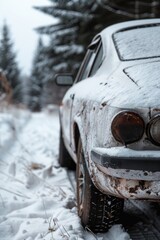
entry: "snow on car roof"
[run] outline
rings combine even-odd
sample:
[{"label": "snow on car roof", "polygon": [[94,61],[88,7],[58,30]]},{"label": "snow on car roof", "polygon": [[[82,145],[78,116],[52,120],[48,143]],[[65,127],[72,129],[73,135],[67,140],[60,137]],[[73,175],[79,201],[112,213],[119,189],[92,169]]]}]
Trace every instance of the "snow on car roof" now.
[{"label": "snow on car roof", "polygon": [[156,25],[151,24],[153,25],[143,25],[138,27],[134,27],[122,30],[117,32],[113,34],[113,39],[115,43],[119,56],[121,60],[129,60],[144,59],[156,57],[160,57],[160,40],[159,42],[160,36],[160,24]]}]

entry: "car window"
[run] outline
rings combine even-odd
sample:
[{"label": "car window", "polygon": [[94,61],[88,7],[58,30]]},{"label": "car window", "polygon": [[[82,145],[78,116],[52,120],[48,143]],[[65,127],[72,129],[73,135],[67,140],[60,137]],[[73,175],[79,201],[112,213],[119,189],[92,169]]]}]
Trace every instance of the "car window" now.
[{"label": "car window", "polygon": [[102,63],[103,52],[102,43],[99,47],[98,52],[95,59],[91,70],[89,76],[93,76],[99,68],[100,67]]},{"label": "car window", "polygon": [[88,57],[86,58],[88,58],[85,64],[85,66],[83,70],[82,69],[81,80],[82,80],[88,77],[93,63],[95,58],[96,51],[94,50],[90,50],[89,48],[88,53]]},{"label": "car window", "polygon": [[96,40],[89,45],[88,50],[85,56],[84,61],[83,61],[79,71],[77,75],[76,82],[79,81],[80,81],[90,76],[91,73],[93,75],[97,69],[96,69],[98,66],[98,62],[94,59],[97,59],[97,50],[99,56],[99,48],[101,40],[99,36]]},{"label": "car window", "polygon": [[160,25],[156,25],[150,24],[152,25],[143,25],[138,27],[134,27],[122,30],[117,32],[113,34],[113,39],[119,56],[122,61],[126,61],[135,60],[145,59],[157,57],[160,57],[160,40],[159,42],[160,36]]}]

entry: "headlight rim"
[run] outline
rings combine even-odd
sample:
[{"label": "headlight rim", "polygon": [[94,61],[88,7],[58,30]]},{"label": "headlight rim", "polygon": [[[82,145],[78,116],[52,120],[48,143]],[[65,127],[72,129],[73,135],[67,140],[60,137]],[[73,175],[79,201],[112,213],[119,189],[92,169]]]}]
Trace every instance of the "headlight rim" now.
[{"label": "headlight rim", "polygon": [[155,115],[150,119],[150,120],[147,125],[146,128],[146,134],[151,143],[157,146],[160,146],[160,142],[158,143],[152,136],[151,131],[151,127],[152,127],[154,122],[155,122],[158,118],[160,122],[160,113]]},{"label": "headlight rim", "polygon": [[[143,136],[145,132],[145,122],[141,115],[135,111],[129,110],[123,110],[114,115],[113,119],[112,117],[111,127],[111,131],[112,135],[116,141],[122,144],[127,145],[137,142],[142,139]],[[140,120],[142,124],[142,131],[138,138],[136,140],[128,141],[130,142],[121,141],[120,139],[116,138],[113,130],[113,124],[117,117],[121,114],[127,114],[125,113],[132,114],[140,119]]]}]

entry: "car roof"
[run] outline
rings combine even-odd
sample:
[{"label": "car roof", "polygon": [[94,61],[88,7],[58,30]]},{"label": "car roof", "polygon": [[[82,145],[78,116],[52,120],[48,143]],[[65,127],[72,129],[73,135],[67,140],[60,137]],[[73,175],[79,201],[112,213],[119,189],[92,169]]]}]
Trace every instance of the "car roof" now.
[{"label": "car roof", "polygon": [[107,27],[98,34],[102,36],[102,38],[104,38],[108,37],[109,34],[110,36],[118,31],[119,31],[129,28],[135,27],[135,28],[139,26],[143,26],[143,24],[145,28],[145,25],[160,24],[160,18],[155,18],[157,19],[149,19],[135,20],[123,22],[111,25],[112,26]]},{"label": "car roof", "polygon": [[[146,29],[148,25],[148,27],[156,26],[160,27],[160,18],[155,18],[157,19],[145,19],[128,21],[115,24],[112,25],[108,27],[103,30],[98,34],[97,34],[93,40],[100,36],[102,40],[103,44],[104,53],[106,53],[108,50],[107,44],[113,51],[113,45],[115,50],[115,48],[117,49],[116,51],[118,55],[119,55],[118,51],[117,46],[113,42],[115,41],[112,41],[113,36],[119,32],[124,31],[135,29],[141,29],[139,28]],[[118,57],[121,62],[120,57],[120,56]],[[111,46],[110,44],[111,42]]]}]

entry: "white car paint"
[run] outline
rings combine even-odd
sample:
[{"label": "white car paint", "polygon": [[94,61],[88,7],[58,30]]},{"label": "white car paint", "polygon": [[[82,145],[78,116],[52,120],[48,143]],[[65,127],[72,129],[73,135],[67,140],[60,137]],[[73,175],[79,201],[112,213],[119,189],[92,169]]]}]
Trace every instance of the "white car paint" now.
[{"label": "white car paint", "polygon": [[[146,125],[155,114],[160,113],[160,92],[159,88],[160,84],[160,57],[141,59],[137,60],[125,61],[120,61],[113,39],[113,34],[118,31],[128,28],[136,27],[139,33],[139,26],[146,25],[146,30],[148,25],[157,25],[160,31],[160,19],[154,19],[150,20],[145,20],[133,21],[117,24],[107,28],[98,35],[102,38],[103,52],[103,63],[94,75],[73,85],[67,92],[63,99],[60,113],[61,119],[61,123],[65,145],[75,162],[77,161],[76,153],[75,124],[79,130],[80,137],[82,141],[85,157],[91,178],[94,183],[102,192],[120,197],[127,198],[150,199],[155,200],[160,199],[160,171],[155,172],[137,171],[132,170],[126,174],[126,169],[121,170],[119,175],[117,170],[102,167],[93,162],[91,156],[91,151],[96,148],[104,150],[109,149],[113,150],[119,147],[123,147],[123,145],[115,140],[111,132],[111,126],[112,120],[117,113],[126,110],[132,110],[139,114],[143,119]],[[127,145],[127,148],[135,150],[138,158],[138,151],[150,151],[150,155],[160,154],[160,147],[155,145],[148,141],[145,132],[143,136],[138,142]],[[127,53],[127,44],[125,50]],[[138,173],[140,177],[136,177]],[[151,39],[154,40],[154,35]]]}]

